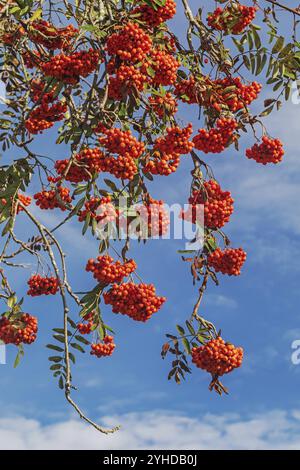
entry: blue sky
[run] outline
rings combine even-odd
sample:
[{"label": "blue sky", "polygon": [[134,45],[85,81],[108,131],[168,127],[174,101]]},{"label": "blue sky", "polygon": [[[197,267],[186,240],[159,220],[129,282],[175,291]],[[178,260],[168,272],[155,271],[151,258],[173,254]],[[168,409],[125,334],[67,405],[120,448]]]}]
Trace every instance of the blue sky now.
[{"label": "blue sky", "polygon": [[[76,420],[48,371],[47,350],[43,347],[51,339],[51,328],[62,326],[61,307],[57,298],[26,298],[24,308],[39,318],[40,330],[37,342],[26,349],[25,359],[17,369],[12,368],[15,351],[8,347],[8,364],[0,367],[0,404],[3,411],[0,420],[0,448],[36,448],[48,446],[55,448],[159,448],[204,448],[223,447],[227,448],[300,447],[300,402],[298,393],[300,368],[291,363],[291,342],[300,338],[299,287],[300,228],[298,143],[300,106],[290,101],[277,113],[265,120],[270,134],[283,140],[286,152],[283,164],[263,167],[245,158],[244,149],[253,143],[251,134],[243,137],[240,152],[235,152],[232,148],[220,155],[206,156],[223,188],[231,190],[235,201],[235,211],[226,229],[233,246],[242,246],[249,255],[241,277],[233,278],[222,277],[218,288],[211,284],[205,297],[202,313],[222,329],[223,337],[245,348],[244,367],[223,378],[223,383],[230,388],[230,395],[221,397],[207,390],[209,376],[197,369],[179,386],[166,380],[170,361],[159,358],[165,332],[172,332],[176,323],[184,321],[190,313],[196,296],[187,266],[176,252],[184,243],[179,240],[152,240],[142,247],[135,243],[131,252],[139,267],[139,272],[145,282],[153,282],[157,287],[158,293],[167,297],[169,302],[146,324],[139,324],[128,318],[113,315],[108,307],[103,309],[107,321],[116,331],[117,350],[110,359],[97,360],[87,354],[79,356],[73,382],[80,388],[73,396],[93,419],[108,424],[120,424],[124,427],[117,437],[103,437]],[[76,290],[87,290],[94,285],[90,275],[84,272],[86,260],[97,255],[97,242],[89,236],[82,238],[78,224],[70,224],[58,236],[70,255],[68,261],[70,278]],[[191,164],[187,156],[183,156],[179,170],[168,178],[160,177],[153,186],[153,196],[171,202],[186,202]],[[53,146],[54,134],[46,131],[36,146],[57,158],[66,158],[65,148]],[[12,279],[20,294],[26,292],[26,280],[35,269],[33,264]],[[184,107],[181,114],[183,123],[192,122],[195,130],[202,124],[196,121],[197,107]],[[54,226],[62,214],[57,211],[40,213],[44,221]],[[182,27],[182,16],[180,11],[172,26],[177,33]],[[20,215],[20,233],[27,234],[28,230],[24,215]],[[263,97],[270,97],[272,90],[265,90]],[[190,3],[195,7],[198,3],[194,0]]]}]

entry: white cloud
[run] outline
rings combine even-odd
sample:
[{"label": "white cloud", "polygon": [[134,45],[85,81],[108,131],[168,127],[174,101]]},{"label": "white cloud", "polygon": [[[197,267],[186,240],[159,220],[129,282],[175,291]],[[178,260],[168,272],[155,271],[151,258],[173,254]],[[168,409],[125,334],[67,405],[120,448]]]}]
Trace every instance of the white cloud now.
[{"label": "white cloud", "polygon": [[208,294],[210,293],[206,294],[205,300],[208,305],[230,309],[236,309],[238,305],[236,300],[226,296],[219,294]]},{"label": "white cloud", "polygon": [[276,410],[249,417],[243,417],[237,414],[229,414],[219,415],[207,414],[198,419],[159,410],[151,412],[129,413],[124,415],[103,418],[102,423],[108,426],[122,423],[122,429],[114,435],[106,436],[100,434],[84,423],[74,419],[49,425],[42,425],[39,421],[18,416],[0,419],[0,449],[19,449],[24,450],[53,449],[102,449],[106,450],[115,449],[127,450],[132,449],[276,449],[300,449],[300,410],[289,412]]}]

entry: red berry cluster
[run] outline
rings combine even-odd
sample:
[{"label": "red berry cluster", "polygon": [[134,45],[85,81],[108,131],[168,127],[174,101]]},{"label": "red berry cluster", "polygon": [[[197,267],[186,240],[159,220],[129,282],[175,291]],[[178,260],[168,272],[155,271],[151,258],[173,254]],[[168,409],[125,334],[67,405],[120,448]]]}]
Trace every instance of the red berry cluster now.
[{"label": "red berry cluster", "polygon": [[3,316],[0,320],[0,340],[6,344],[12,344],[16,345],[23,344],[31,344],[35,341],[38,328],[37,318],[25,313],[16,318],[11,318]]},{"label": "red berry cluster", "polygon": [[192,124],[189,124],[188,126],[182,129],[176,126],[172,127],[166,129],[167,134],[163,137],[157,139],[154,145],[154,149],[159,151],[163,153],[172,154],[187,154],[193,149],[194,145],[193,143],[189,141],[193,130],[192,128]]},{"label": "red berry cluster", "polygon": [[204,182],[204,187],[200,190],[194,190],[192,195],[189,199],[189,207],[188,211],[183,213],[182,216],[185,220],[189,220],[196,224],[198,212],[197,209],[197,205],[204,205],[204,222],[206,227],[214,229],[217,228],[221,228],[228,222],[233,211],[233,204],[234,202],[229,191],[222,191],[222,190],[217,182],[212,180]]},{"label": "red berry cluster", "polygon": [[96,69],[100,61],[100,52],[94,49],[90,49],[87,51],[82,51],[76,52],[70,55],[67,55],[63,53],[53,56],[49,61],[41,65],[41,69],[45,76],[52,77],[69,84],[76,84],[81,77],[86,77]]},{"label": "red berry cluster", "polygon": [[29,32],[28,36],[30,40],[45,47],[50,50],[62,49],[69,45],[70,40],[80,32],[72,25],[62,28],[58,28],[48,22],[44,20],[40,20],[32,23]]},{"label": "red berry cluster", "polygon": [[273,139],[266,137],[268,136],[263,136],[261,144],[255,144],[250,148],[246,150],[246,154],[247,158],[252,159],[259,163],[265,165],[268,163],[272,163],[276,164],[281,161],[284,154],[283,146],[282,142],[278,139]]},{"label": "red berry cluster", "polygon": [[130,282],[123,284],[114,284],[109,291],[103,294],[105,303],[112,305],[112,309],[114,313],[119,313],[123,315],[127,315],[137,321],[145,322],[151,318],[152,314],[158,311],[166,299],[163,297],[158,297],[156,294],[155,287],[151,284],[135,284]]},{"label": "red berry cluster", "polygon": [[85,208],[78,213],[79,217],[78,220],[81,222],[85,221],[87,216],[89,215],[90,219],[95,219],[98,223],[102,222],[104,224],[115,221],[117,217],[117,213],[115,208],[111,201],[111,197],[102,197],[104,198],[93,197],[87,201],[86,201],[84,206]]},{"label": "red berry cluster", "polygon": [[103,339],[103,343],[93,343],[91,346],[91,355],[94,355],[98,358],[107,356],[111,356],[116,347],[113,341],[114,341],[113,337],[111,336],[105,336]]},{"label": "red berry cluster", "polygon": [[141,1],[141,5],[134,9],[132,13],[136,14],[140,13],[141,17],[140,19],[149,25],[149,26],[154,27],[159,25],[172,18],[176,13],[176,4],[174,0],[167,0],[163,6],[158,6],[153,0],[153,7]]},{"label": "red berry cluster", "polygon": [[122,280],[136,270],[136,264],[134,260],[129,260],[123,263],[119,261],[114,262],[114,259],[108,255],[104,255],[102,256],[98,256],[96,260],[92,259],[88,260],[86,267],[86,272],[92,272],[94,277],[99,283],[108,284],[116,282],[122,282]]},{"label": "red berry cluster", "polygon": [[129,130],[123,131],[117,128],[112,128],[110,129],[105,129],[104,132],[105,136],[99,137],[99,142],[108,152],[113,153],[124,156],[129,154],[131,158],[135,159],[140,157],[144,151],[145,147],[143,143],[138,141],[131,133]]},{"label": "red berry cluster", "polygon": [[121,65],[117,70],[115,76],[111,76],[109,81],[109,85],[108,94],[111,99],[120,100],[129,94],[137,90],[137,91],[141,92],[149,81],[149,77],[139,69],[131,65]]},{"label": "red berry cluster", "polygon": [[44,190],[34,195],[34,199],[36,200],[36,205],[40,207],[40,209],[50,209],[59,208],[63,211],[67,210],[66,209],[66,204],[71,204],[72,200],[69,189],[61,186],[59,186],[55,189],[51,190]]},{"label": "red berry cluster", "polygon": [[237,122],[233,119],[222,118],[217,120],[216,127],[209,130],[203,129],[199,129],[198,134],[193,138],[193,142],[195,146],[195,148],[206,153],[220,153],[224,151],[237,137],[234,133],[238,126]]},{"label": "red berry cluster", "polygon": [[221,337],[217,337],[206,344],[202,346],[192,349],[192,361],[197,367],[207,371],[215,377],[218,377],[230,372],[234,369],[241,366],[243,359],[243,349],[240,347],[236,347],[230,343],[226,343]]},{"label": "red berry cluster", "polygon": [[[90,180],[92,174],[97,173],[104,171],[104,166],[103,164],[105,157],[99,148],[86,148],[76,155],[75,156],[69,168],[65,177],[66,180],[72,182],[76,183]],[[69,160],[67,159],[56,161],[55,166],[56,171],[60,175],[64,175],[65,172],[69,164]]]},{"label": "red berry cluster", "polygon": [[132,135],[130,131],[123,131],[117,128],[113,128],[104,130],[105,135],[99,138],[99,143],[111,154],[117,154],[117,156],[107,155],[103,161],[103,171],[106,171],[114,175],[115,177],[123,179],[132,179],[137,171],[137,167],[135,161],[137,159],[141,156],[145,149],[144,144],[140,142]]},{"label": "red berry cluster", "polygon": [[169,154],[155,150],[153,151],[151,156],[149,155],[144,166],[144,173],[150,173],[154,175],[163,175],[167,176],[172,173],[176,171],[179,165],[180,161],[180,154]]},{"label": "red berry cluster", "polygon": [[142,236],[149,237],[156,237],[165,235],[168,231],[169,226],[170,222],[170,218],[168,213],[165,208],[165,203],[161,200],[156,200],[149,196],[146,202],[142,206],[138,206],[137,209],[141,223],[141,227],[140,227]]},{"label": "red berry cluster", "polygon": [[167,92],[164,96],[157,96],[157,95],[149,97],[149,108],[153,110],[156,115],[161,119],[162,119],[166,116],[170,116],[176,114],[177,110],[178,110],[177,103],[176,99],[174,99],[171,93]]},{"label": "red berry cluster", "polygon": [[39,51],[35,50],[34,51],[30,50],[23,53],[22,55],[24,62],[25,66],[30,69],[40,66],[41,60],[41,54]]},{"label": "red berry cluster", "polygon": [[42,101],[42,104],[32,110],[28,118],[25,122],[25,126],[27,130],[30,134],[37,134],[53,126],[55,122],[62,120],[67,110],[67,104],[60,102],[55,103],[51,106],[47,103],[47,99]]},{"label": "red berry cluster", "polygon": [[[229,111],[236,112],[248,105],[250,105],[258,96],[263,86],[255,81],[248,85],[244,85],[239,77],[231,78],[227,77],[223,79],[218,79],[213,82],[213,87],[219,96],[214,104],[219,106],[223,104],[231,110]],[[234,86],[234,89],[230,88]],[[216,106],[214,106],[217,110]]]},{"label": "red berry cluster", "polygon": [[[17,202],[19,201],[26,207],[30,205],[32,200],[30,196],[27,196],[20,193],[18,193],[14,202],[12,205],[17,207],[16,212],[16,214],[18,214],[25,209]],[[4,198],[3,197],[0,201],[1,205],[5,206],[7,204],[8,200]]]},{"label": "red berry cluster", "polygon": [[199,85],[192,74],[187,79],[183,79],[176,83],[174,91],[175,95],[179,98],[184,102],[190,104],[202,103],[202,95],[203,91],[199,89]]},{"label": "red berry cluster", "polygon": [[25,33],[25,29],[22,27],[18,27],[13,30],[9,32],[4,33],[0,35],[0,41],[4,44],[10,46],[11,46],[22,37]]},{"label": "red berry cluster", "polygon": [[248,25],[254,20],[258,7],[250,7],[242,5],[236,2],[232,3],[224,9],[220,7],[216,8],[214,12],[208,15],[207,20],[209,26],[218,30],[227,33],[239,34],[243,32]]},{"label": "red berry cluster", "polygon": [[209,255],[208,260],[208,265],[213,268],[216,272],[220,272],[224,274],[237,276],[241,274],[241,269],[243,265],[246,260],[246,254],[242,248],[235,249],[229,248],[223,251],[218,247],[214,252]]},{"label": "red berry cluster", "polygon": [[[166,86],[174,84],[176,80],[177,76],[177,71],[180,65],[180,63],[169,53],[163,50],[156,49],[152,49],[151,54],[151,61],[150,66],[154,71],[155,73],[152,81],[154,85],[161,85]],[[144,65],[147,67],[147,64]]]},{"label": "red berry cluster", "polygon": [[143,61],[146,56],[149,52],[152,46],[152,41],[149,35],[144,31],[135,23],[128,23],[118,32],[114,33],[108,38],[107,45],[107,51],[109,55],[117,55],[122,61],[126,61],[132,63]]},{"label": "red berry cluster", "polygon": [[87,322],[85,323],[81,323],[77,324],[77,328],[80,333],[84,335],[86,334],[90,334],[95,328],[96,324],[95,319],[95,312],[93,311],[85,315],[84,314],[83,320]]},{"label": "red berry cluster", "polygon": [[44,105],[52,103],[55,99],[55,90],[53,89],[50,91],[46,91],[47,89],[47,84],[45,83],[40,80],[32,80],[31,85],[31,98],[34,103],[38,103]]},{"label": "red berry cluster", "polygon": [[27,294],[28,295],[33,297],[43,295],[54,295],[58,292],[59,288],[59,281],[55,276],[48,277],[44,277],[38,274],[31,276],[27,283],[29,287]]}]

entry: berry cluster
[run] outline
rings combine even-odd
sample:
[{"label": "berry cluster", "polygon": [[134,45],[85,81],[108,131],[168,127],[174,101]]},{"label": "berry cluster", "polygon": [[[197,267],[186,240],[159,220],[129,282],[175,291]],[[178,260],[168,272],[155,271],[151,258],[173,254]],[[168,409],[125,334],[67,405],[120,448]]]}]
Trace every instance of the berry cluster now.
[{"label": "berry cluster", "polygon": [[149,25],[149,26],[154,27],[159,25],[172,18],[176,13],[176,4],[174,0],[167,0],[163,6],[159,6],[153,2],[155,6],[151,7],[147,1],[147,4],[141,1],[141,5],[134,9],[132,13],[136,15],[137,14],[141,15],[140,19]]},{"label": "berry cluster", "polygon": [[45,98],[40,106],[38,106],[31,111],[28,118],[25,122],[25,126],[27,130],[30,134],[37,134],[53,126],[55,122],[62,120],[67,110],[67,104],[60,102],[54,103],[51,107],[47,102],[47,98]]},{"label": "berry cluster", "polygon": [[219,247],[215,251],[208,256],[208,265],[213,268],[216,272],[220,272],[224,274],[237,276],[241,274],[241,269],[243,265],[246,260],[246,254],[242,248],[237,249],[233,249],[229,248],[222,251]]},{"label": "berry cluster", "polygon": [[147,82],[149,82],[149,77],[144,73],[140,70],[132,65],[121,65],[116,72],[116,75],[110,77],[109,84],[108,94],[111,99],[120,100],[129,94],[135,91],[142,92]]},{"label": "berry cluster", "polygon": [[190,104],[202,103],[202,94],[203,92],[202,87],[200,90],[200,85],[195,79],[193,75],[190,75],[187,79],[183,79],[176,83],[174,91],[175,95],[179,98],[184,102]]},{"label": "berry cluster", "polygon": [[100,53],[98,50],[90,49],[87,51],[82,51],[76,52],[70,55],[66,55],[63,53],[53,56],[49,61],[41,65],[41,69],[45,76],[52,77],[69,84],[75,84],[79,81],[80,77],[86,77],[96,69],[100,60]]},{"label": "berry cluster", "polygon": [[99,148],[87,148],[76,154],[70,166],[68,159],[60,160],[56,161],[55,165],[55,169],[59,175],[64,175],[69,166],[65,179],[68,181],[76,183],[90,180],[92,175],[99,172],[104,171],[104,167],[103,163],[105,158],[103,154]]},{"label": "berry cluster", "polygon": [[174,99],[171,93],[167,92],[164,96],[160,96],[156,95],[149,98],[149,108],[152,109],[155,114],[161,119],[162,119],[166,116],[170,116],[175,115],[178,109],[176,99]]},{"label": "berry cluster", "polygon": [[62,49],[69,45],[69,41],[80,32],[72,25],[62,28],[58,28],[48,22],[44,20],[40,20],[32,23],[28,35],[30,40],[31,40],[37,44],[39,44],[50,50]]},{"label": "berry cluster", "polygon": [[98,358],[107,356],[111,356],[115,348],[114,340],[112,336],[105,336],[103,339],[103,343],[95,343],[91,345],[91,355],[95,355]]},{"label": "berry cluster", "polygon": [[43,295],[54,295],[58,292],[59,288],[59,281],[55,276],[48,277],[44,277],[38,274],[31,276],[27,283],[29,287],[27,294],[28,295],[33,297]]},{"label": "berry cluster", "polygon": [[262,88],[262,85],[255,81],[248,85],[244,85],[239,77],[232,78],[227,77],[223,79],[218,79],[213,82],[213,87],[217,94],[217,98],[215,98],[214,107],[217,110],[221,110],[223,104],[225,106],[232,112],[236,112],[240,110],[245,108],[245,106],[250,105],[258,96]]},{"label": "berry cluster", "polygon": [[[156,49],[152,49],[151,54],[151,61],[150,66],[154,71],[155,73],[152,81],[154,85],[161,85],[166,86],[174,84],[176,80],[177,76],[177,71],[180,65],[180,63],[169,53],[163,50]],[[145,67],[148,65],[146,63]]]},{"label": "berry cluster", "polygon": [[220,153],[224,151],[237,137],[234,133],[238,126],[237,122],[233,119],[222,118],[217,120],[216,127],[209,130],[203,129],[199,129],[198,134],[193,138],[193,142],[195,146],[195,148],[206,153]]},{"label": "berry cluster", "polygon": [[232,3],[224,9],[220,7],[216,8],[214,12],[208,15],[207,20],[209,26],[218,30],[227,33],[239,34],[243,32],[250,23],[254,20],[258,7],[250,7],[242,5],[236,2]]},{"label": "berry cluster", "polygon": [[108,152],[113,153],[124,156],[129,154],[132,159],[135,159],[140,157],[144,151],[145,147],[143,143],[138,141],[131,133],[129,130],[123,131],[117,128],[112,128],[110,129],[105,129],[104,132],[105,136],[99,137],[99,142]]},{"label": "berry cluster", "polygon": [[217,337],[203,346],[192,349],[192,361],[197,367],[207,371],[214,377],[218,377],[230,372],[234,369],[241,366],[243,358],[243,349],[239,347],[238,348],[231,344],[224,341],[221,337]]},{"label": "berry cluster", "polygon": [[146,56],[149,52],[152,46],[152,41],[149,35],[142,30],[136,23],[129,23],[118,32],[114,33],[108,38],[107,45],[107,51],[109,55],[116,55],[120,60],[132,63],[143,61]]},{"label": "berry cluster", "polygon": [[228,222],[233,211],[233,204],[234,202],[229,191],[222,191],[222,190],[217,182],[213,180],[204,182],[204,187],[200,190],[194,190],[189,200],[189,207],[188,211],[183,213],[182,217],[195,223],[197,222],[199,213],[197,209],[197,205],[204,205],[204,222],[206,227],[214,229],[217,228],[221,228]]},{"label": "berry cluster", "polygon": [[79,215],[78,220],[81,222],[85,221],[87,216],[89,216],[91,220],[95,219],[97,223],[102,223],[100,224],[105,225],[116,220],[117,216],[117,213],[115,208],[111,201],[110,196],[101,198],[93,197],[84,203],[84,207],[86,207],[77,214]]},{"label": "berry cluster", "polygon": [[106,129],[104,132],[105,135],[99,138],[99,143],[111,154],[117,154],[117,156],[107,155],[103,161],[103,171],[106,171],[112,174],[117,178],[126,179],[132,179],[137,172],[137,167],[135,161],[137,159],[141,156],[145,149],[144,144],[140,142],[132,135],[130,131],[123,131],[117,128],[113,128],[111,129]]},{"label": "berry cluster", "polygon": [[90,334],[95,328],[96,324],[95,319],[95,312],[93,311],[85,315],[84,314],[83,320],[87,322],[85,323],[81,323],[77,324],[77,328],[80,333],[84,335],[86,334]]},{"label": "berry cluster", "polygon": [[[28,207],[31,203],[32,200],[30,196],[27,196],[20,193],[18,193],[14,202],[13,203],[13,207],[16,207],[16,214],[18,214],[25,209],[17,202],[20,201],[20,203],[26,207]],[[8,200],[4,198],[3,197],[0,201],[0,203],[1,205],[6,206],[8,202]]]},{"label": "berry cluster", "polygon": [[40,66],[41,60],[41,54],[39,51],[35,50],[31,50],[29,51],[25,51],[22,55],[24,62],[25,66],[30,69]]},{"label": "berry cluster", "polygon": [[119,313],[123,315],[127,315],[137,321],[145,322],[151,318],[152,314],[158,311],[166,299],[163,297],[158,297],[156,294],[155,287],[151,284],[135,284],[131,282],[123,284],[113,284],[112,288],[107,292],[103,294],[105,303],[112,305],[112,309],[114,313]]},{"label": "berry cluster", "polygon": [[51,91],[47,91],[47,89],[48,85],[40,80],[32,80],[31,85],[31,98],[34,103],[37,103],[42,105],[46,105],[52,103],[55,99],[55,89],[51,89]]},{"label": "berry cluster", "polygon": [[282,142],[278,139],[273,139],[266,137],[268,136],[263,136],[261,144],[255,144],[250,148],[246,150],[246,155],[248,159],[253,159],[257,162],[265,165],[268,163],[272,163],[276,164],[282,161],[282,156],[283,158],[284,152]]},{"label": "berry cluster", "polygon": [[72,200],[70,194],[70,190],[59,185],[56,189],[50,190],[44,190],[34,195],[34,199],[36,200],[36,205],[40,207],[40,209],[50,209],[59,208],[63,211],[67,210],[66,209],[66,204],[70,204]]},{"label": "berry cluster", "polygon": [[193,149],[194,145],[189,139],[192,133],[192,124],[189,124],[188,126],[182,129],[176,126],[172,127],[166,129],[167,134],[163,137],[157,139],[154,145],[154,150],[158,150],[162,153],[173,154],[187,154]]},{"label": "berry cluster", "polygon": [[150,173],[154,175],[163,175],[167,176],[172,173],[176,171],[179,165],[180,161],[180,154],[169,154],[155,150],[152,152],[151,156],[149,155],[144,166],[144,173]]},{"label": "berry cluster", "polygon": [[114,262],[114,259],[108,255],[104,255],[102,256],[98,256],[96,260],[92,259],[88,260],[86,267],[86,272],[92,272],[94,277],[99,283],[108,284],[116,282],[122,282],[122,280],[136,270],[136,264],[134,260],[129,260],[123,263],[119,261]]},{"label": "berry cluster", "polygon": [[137,207],[137,211],[139,215],[140,227],[139,227],[142,238],[154,237],[158,237],[164,235],[168,232],[168,228],[170,223],[170,219],[169,214],[166,210],[164,201],[160,200],[156,200],[149,196],[142,206],[141,204]]},{"label": "berry cluster", "polygon": [[0,340],[5,344],[12,344],[16,345],[25,344],[31,344],[35,341],[38,328],[37,318],[25,313],[14,319],[7,317],[3,316],[0,320]]}]

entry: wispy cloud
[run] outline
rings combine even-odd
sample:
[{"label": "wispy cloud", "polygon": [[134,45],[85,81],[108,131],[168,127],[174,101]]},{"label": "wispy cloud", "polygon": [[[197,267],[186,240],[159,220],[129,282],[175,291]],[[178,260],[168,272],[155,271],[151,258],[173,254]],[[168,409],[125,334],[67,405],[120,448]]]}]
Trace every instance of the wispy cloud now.
[{"label": "wispy cloud", "polygon": [[93,429],[81,422],[73,419],[49,425],[43,425],[38,421],[16,416],[0,419],[0,449],[103,449],[107,450],[114,449],[216,449],[300,449],[300,410],[290,412],[275,410],[251,416],[242,416],[238,414],[229,414],[217,415],[209,414],[196,418],[165,412],[161,410],[151,412],[134,413],[102,418],[102,423],[108,426],[118,423],[122,423],[122,429],[114,435],[107,437],[99,434]]}]

